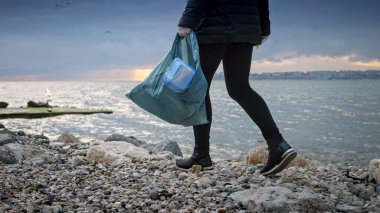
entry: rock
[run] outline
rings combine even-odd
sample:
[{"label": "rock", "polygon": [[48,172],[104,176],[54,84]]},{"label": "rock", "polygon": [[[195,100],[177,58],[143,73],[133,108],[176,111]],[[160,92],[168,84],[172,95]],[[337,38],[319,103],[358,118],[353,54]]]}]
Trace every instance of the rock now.
[{"label": "rock", "polygon": [[177,142],[173,141],[166,141],[159,144],[157,144],[153,150],[153,153],[158,153],[164,151],[168,151],[178,156],[183,157],[181,150]]},{"label": "rock", "polygon": [[156,204],[154,204],[150,206],[150,210],[155,211],[153,212],[158,212],[160,209],[161,211],[161,209],[160,205]]},{"label": "rock", "polygon": [[88,163],[87,159],[85,157],[81,156],[75,156],[69,160],[69,162],[73,168],[75,168],[82,165],[87,165]]},{"label": "rock", "polygon": [[302,211],[306,209],[307,209],[311,212],[321,212],[328,211],[334,208],[335,205],[334,202],[329,199],[325,199],[324,197],[319,197],[319,195],[313,192],[308,189],[306,189],[300,193],[297,193],[297,198],[291,202],[288,202],[289,208],[296,211]]},{"label": "rock", "polygon": [[268,156],[268,151],[267,147],[260,146],[262,147],[257,147],[250,150],[247,154],[246,159],[246,163],[249,164],[257,165],[258,164],[264,164],[267,162]]},{"label": "rock", "polygon": [[287,210],[285,206],[286,202],[293,193],[291,190],[285,187],[265,187],[261,188],[256,188],[235,192],[228,196],[238,203],[241,202],[244,206],[248,207],[249,210],[253,212],[278,212]]},{"label": "rock", "polygon": [[136,146],[140,146],[146,143],[144,142],[139,140],[132,136],[127,137],[123,135],[117,134],[112,134],[112,135],[108,137],[104,140],[105,142],[114,141],[124,141],[132,144]]},{"label": "rock", "polygon": [[158,200],[159,199],[159,195],[158,191],[154,190],[149,193],[149,197],[153,200]]},{"label": "rock", "polygon": [[6,129],[1,129],[0,132],[0,134],[7,134],[14,135],[14,133]]},{"label": "rock", "polygon": [[317,212],[330,210],[334,207],[334,203],[327,199],[320,198],[319,195],[307,189],[301,192],[295,193],[291,190],[285,187],[279,186],[273,186],[269,187],[264,187],[256,188],[235,192],[229,196],[237,203],[241,202],[243,206],[247,207],[250,211],[255,212],[287,212],[292,211],[301,212],[306,209],[312,212]]},{"label": "rock", "polygon": [[371,196],[376,193],[374,187],[370,186],[366,186],[365,184],[354,184],[356,185],[350,184],[349,186],[349,190],[351,193],[364,200],[370,200]]},{"label": "rock", "polygon": [[51,206],[45,205],[46,206],[42,207],[41,212],[44,213],[58,213],[62,211],[62,207],[59,205],[55,206]]},{"label": "rock", "polygon": [[226,169],[222,169],[218,174],[218,176],[227,177],[232,176],[232,172],[230,170]]},{"label": "rock", "polygon": [[61,151],[62,147],[66,146],[66,143],[65,142],[55,141],[50,141],[48,147],[50,149],[58,151]]},{"label": "rock", "polygon": [[13,135],[11,134],[1,134],[0,132],[0,146],[2,146],[6,144],[14,142],[14,138],[15,139]]},{"label": "rock", "polygon": [[282,176],[281,178],[281,182],[284,183],[294,183],[298,185],[304,185],[310,182],[310,177],[306,174],[305,173],[294,170],[289,169],[284,171]]},{"label": "rock", "polygon": [[200,165],[194,165],[188,170],[190,173],[199,174],[202,170],[202,166]]},{"label": "rock", "polygon": [[46,159],[50,159],[48,158],[51,157],[38,147],[29,145],[25,145],[13,143],[5,145],[14,156],[17,161],[18,162],[22,162],[28,164],[39,164],[44,163]]},{"label": "rock", "polygon": [[76,137],[69,133],[66,132],[62,134],[57,140],[58,141],[68,143],[78,143],[80,142]]},{"label": "rock", "polygon": [[120,202],[116,202],[112,204],[112,208],[117,209],[122,209],[122,203]]},{"label": "rock", "polygon": [[4,163],[5,164],[13,164],[17,163],[17,161],[14,155],[9,149],[2,147],[0,147],[0,162]]},{"label": "rock", "polygon": [[374,188],[376,192],[376,193],[380,194],[380,183],[379,183],[375,185],[374,184]]},{"label": "rock", "polygon": [[103,142],[96,142],[91,144],[87,153],[87,159],[89,162],[96,163],[118,164],[119,164],[125,161],[131,161],[132,159],[141,160],[151,157],[148,150],[141,148],[129,143],[125,143],[124,141],[115,141],[111,143]]},{"label": "rock", "polygon": [[20,130],[18,132],[17,130],[17,135],[22,136],[26,136],[26,133],[24,131]]},{"label": "rock", "polygon": [[219,208],[218,210],[217,208],[217,213],[227,213],[228,212],[227,209],[223,208]]},{"label": "rock", "polygon": [[336,210],[340,212],[359,212],[360,208],[360,207],[355,206],[351,206],[347,204],[339,204],[336,206]]},{"label": "rock", "polygon": [[[250,150],[247,154],[246,159],[246,163],[249,164],[257,165],[260,164],[264,164],[267,162],[268,156],[268,151],[267,147],[261,146],[262,147],[257,147]],[[307,159],[301,155],[299,153],[296,158],[292,161],[288,167],[297,166],[295,167],[300,167],[304,168],[305,167],[311,163],[311,160]]]},{"label": "rock", "polygon": [[265,181],[264,180],[264,179],[257,177],[254,176],[250,178],[248,182],[248,183],[253,184],[260,184]]},{"label": "rock", "polygon": [[255,172],[258,168],[255,166],[250,166],[246,169],[246,173],[249,174],[254,174]]},{"label": "rock", "polygon": [[34,135],[34,138],[37,139],[45,140],[49,140],[49,138],[45,136],[43,134],[41,135]]},{"label": "rock", "polygon": [[10,105],[6,102],[0,102],[0,108],[7,108],[7,106]]},{"label": "rock", "polygon": [[370,161],[369,167],[369,171],[371,179],[373,179],[377,182],[375,183],[380,183],[380,159],[374,159]]},{"label": "rock", "polygon": [[42,102],[28,101],[27,106],[28,107],[41,107],[52,108],[52,106],[51,106],[46,102],[47,103]]},{"label": "rock", "polygon": [[4,125],[0,123],[0,128],[5,128],[5,126]]}]

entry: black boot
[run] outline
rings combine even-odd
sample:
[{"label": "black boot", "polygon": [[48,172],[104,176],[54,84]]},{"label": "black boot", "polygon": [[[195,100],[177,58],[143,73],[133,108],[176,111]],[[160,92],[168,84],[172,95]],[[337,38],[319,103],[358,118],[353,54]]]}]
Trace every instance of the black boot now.
[{"label": "black boot", "polygon": [[180,168],[181,169],[189,169],[194,165],[198,165],[202,166],[202,170],[209,170],[213,169],[213,164],[210,157],[209,152],[209,148],[204,148],[203,150],[196,146],[194,149],[193,153],[191,157],[186,159],[180,159],[176,160],[176,166]]},{"label": "black boot", "polygon": [[297,155],[297,152],[282,138],[281,134],[280,134],[269,140],[267,140],[269,152],[267,164],[260,170],[261,174],[268,176],[274,175],[282,171],[294,160]]}]

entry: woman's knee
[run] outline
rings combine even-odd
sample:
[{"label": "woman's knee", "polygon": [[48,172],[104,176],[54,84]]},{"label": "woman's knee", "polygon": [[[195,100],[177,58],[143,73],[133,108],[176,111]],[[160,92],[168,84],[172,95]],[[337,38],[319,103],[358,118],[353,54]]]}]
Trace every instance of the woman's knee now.
[{"label": "woman's knee", "polygon": [[227,86],[227,90],[228,94],[233,100],[238,101],[242,98],[244,98],[245,94],[251,90],[252,90],[249,84],[250,83],[227,83],[226,86]]}]

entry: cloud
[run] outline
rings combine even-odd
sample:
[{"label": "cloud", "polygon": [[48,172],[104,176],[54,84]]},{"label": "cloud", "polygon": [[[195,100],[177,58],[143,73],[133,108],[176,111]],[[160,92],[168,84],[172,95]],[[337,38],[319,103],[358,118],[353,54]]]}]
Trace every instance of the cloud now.
[{"label": "cloud", "polygon": [[360,56],[356,55],[329,56],[321,55],[312,55],[310,56],[298,56],[275,60],[264,59],[260,60],[253,60],[251,66],[252,71],[261,73],[264,72],[273,72],[296,71],[311,71],[334,70],[338,71],[343,70],[361,70],[376,69],[380,69],[380,59],[365,61],[359,60]]},{"label": "cloud", "polygon": [[[167,0],[158,1],[148,0],[133,1],[117,0],[111,2],[92,0],[72,1],[69,6],[57,7],[56,4],[66,4],[66,1],[33,1],[13,0],[2,2],[0,11],[0,79],[9,79],[12,74],[14,79],[25,79],[29,76],[37,75],[44,80],[141,80],[151,65],[157,63],[169,50],[175,34],[178,21],[187,1]],[[289,70],[308,71],[306,70],[379,69],[380,51],[378,51],[380,30],[375,27],[380,16],[377,11],[379,0],[369,0],[364,4],[356,0],[323,1],[317,0],[293,0],[286,3],[276,0],[270,4],[272,31],[269,41],[254,55],[252,70],[256,72],[276,72]],[[106,30],[113,34],[105,34]],[[297,16],[290,15],[297,13]]]},{"label": "cloud", "polygon": [[380,67],[380,60],[373,60],[369,61],[366,61],[368,62],[362,61],[353,62],[354,65],[361,67],[365,67],[369,69],[379,69]]}]

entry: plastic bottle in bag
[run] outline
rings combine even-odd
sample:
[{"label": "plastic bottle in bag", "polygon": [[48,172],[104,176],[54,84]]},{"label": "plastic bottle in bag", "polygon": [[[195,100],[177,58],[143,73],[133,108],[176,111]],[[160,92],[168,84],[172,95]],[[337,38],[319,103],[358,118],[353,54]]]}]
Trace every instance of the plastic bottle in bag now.
[{"label": "plastic bottle in bag", "polygon": [[195,69],[190,66],[183,61],[183,60],[179,58],[175,58],[170,65],[165,75],[164,82],[167,87],[176,92],[182,92],[188,88],[191,84],[195,74]]}]

